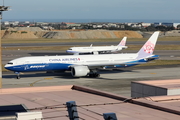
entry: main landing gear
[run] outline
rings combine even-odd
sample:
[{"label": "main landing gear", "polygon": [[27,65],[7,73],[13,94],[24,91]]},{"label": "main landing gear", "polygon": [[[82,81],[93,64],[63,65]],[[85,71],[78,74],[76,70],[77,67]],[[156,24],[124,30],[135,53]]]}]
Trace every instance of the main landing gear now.
[{"label": "main landing gear", "polygon": [[19,72],[15,72],[16,76],[17,74],[16,78],[19,79],[20,79],[20,73]]},{"label": "main landing gear", "polygon": [[100,77],[100,74],[96,73],[92,73],[94,74],[89,74],[89,77],[93,78],[97,78]]},{"label": "main landing gear", "polygon": [[91,70],[90,74],[89,72],[89,77],[93,78],[97,78],[100,77],[100,74],[97,73],[97,70]]}]

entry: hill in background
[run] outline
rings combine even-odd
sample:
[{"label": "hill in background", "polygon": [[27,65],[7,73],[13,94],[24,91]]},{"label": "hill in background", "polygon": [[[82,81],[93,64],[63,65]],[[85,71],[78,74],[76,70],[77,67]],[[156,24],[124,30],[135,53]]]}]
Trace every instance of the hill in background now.
[{"label": "hill in background", "polygon": [[122,38],[125,36],[127,36],[129,38],[140,38],[144,37],[139,33],[134,31],[127,31],[109,30],[60,30],[46,31],[41,29],[37,27],[18,27],[16,28],[12,28],[2,32],[3,39],[23,39],[44,38],[61,39],[91,39],[108,38]]}]

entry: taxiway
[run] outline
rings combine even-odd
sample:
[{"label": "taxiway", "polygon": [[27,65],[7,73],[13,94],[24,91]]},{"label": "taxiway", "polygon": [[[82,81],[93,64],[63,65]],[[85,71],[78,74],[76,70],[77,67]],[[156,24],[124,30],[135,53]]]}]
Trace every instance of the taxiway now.
[{"label": "taxiway", "polygon": [[[101,74],[100,78],[90,78],[86,77],[78,78],[74,78],[72,77],[70,72],[65,72],[52,73],[40,72],[22,73],[21,75],[21,79],[16,79],[16,75],[12,72],[3,72],[2,84],[3,88],[29,87],[40,86],[46,86],[67,85],[79,85],[86,86],[97,89],[123,95],[126,96],[130,96],[130,87],[131,81],[147,80],[166,79],[179,79],[180,77],[180,65],[175,65],[177,66],[164,66],[158,67],[160,66],[153,67],[149,66],[145,67],[133,67],[120,69],[106,70],[101,70],[100,73]],[[68,54],[63,51],[38,51],[14,50],[8,51],[10,50],[6,50],[2,51],[2,63],[5,64],[9,61],[16,58],[27,56],[35,56],[56,55],[66,55]],[[155,54],[159,55],[161,60],[180,60],[180,50],[155,50],[154,54]],[[138,51],[130,51],[126,50],[128,51],[123,51],[123,53],[133,53]],[[23,44],[19,44],[19,46],[24,46]],[[169,44],[169,42],[165,42],[165,43]],[[40,44],[42,46],[46,44]],[[53,44],[47,44],[50,46]]]}]

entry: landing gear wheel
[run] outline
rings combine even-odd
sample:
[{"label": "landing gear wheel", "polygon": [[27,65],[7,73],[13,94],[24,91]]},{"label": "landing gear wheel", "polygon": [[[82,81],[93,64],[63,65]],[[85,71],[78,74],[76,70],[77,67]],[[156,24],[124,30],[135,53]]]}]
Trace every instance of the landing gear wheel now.
[{"label": "landing gear wheel", "polygon": [[15,72],[15,74],[17,74],[16,78],[19,79],[20,79],[20,73],[19,72]]},{"label": "landing gear wheel", "polygon": [[100,74],[96,74],[96,78],[100,77]]},{"label": "landing gear wheel", "polygon": [[93,74],[89,74],[89,77],[93,77]]},{"label": "landing gear wheel", "polygon": [[15,78],[20,79],[20,76],[19,75]]},{"label": "landing gear wheel", "polygon": [[100,74],[96,73],[92,73],[94,74],[89,74],[89,77],[95,78],[100,77]]}]

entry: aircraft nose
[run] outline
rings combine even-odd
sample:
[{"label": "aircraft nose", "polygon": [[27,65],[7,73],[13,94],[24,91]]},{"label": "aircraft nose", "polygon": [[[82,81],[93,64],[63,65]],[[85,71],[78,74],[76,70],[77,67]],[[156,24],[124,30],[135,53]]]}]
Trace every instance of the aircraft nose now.
[{"label": "aircraft nose", "polygon": [[8,70],[12,70],[12,65],[7,64],[3,67]]},{"label": "aircraft nose", "polygon": [[3,67],[8,70],[8,66],[7,64]]},{"label": "aircraft nose", "polygon": [[7,65],[6,63],[4,67],[7,67]]},{"label": "aircraft nose", "polygon": [[70,50],[66,50],[67,54],[69,51]]},{"label": "aircraft nose", "polygon": [[13,64],[14,63],[10,62],[8,63],[3,67],[7,69],[13,65]]},{"label": "aircraft nose", "polygon": [[74,51],[70,50],[66,50],[67,53],[76,53]]},{"label": "aircraft nose", "polygon": [[4,67],[4,68],[8,68],[9,66],[7,63]]}]

